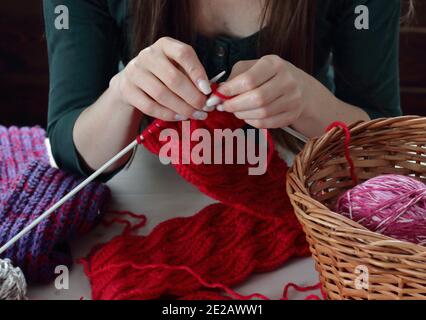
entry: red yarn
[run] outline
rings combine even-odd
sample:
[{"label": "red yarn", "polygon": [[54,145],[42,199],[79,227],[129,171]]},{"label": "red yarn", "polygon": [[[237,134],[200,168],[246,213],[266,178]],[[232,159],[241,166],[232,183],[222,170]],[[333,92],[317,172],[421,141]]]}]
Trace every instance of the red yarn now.
[{"label": "red yarn", "polygon": [[218,91],[219,87],[219,84],[217,83],[211,84],[212,94],[217,96],[218,97],[222,100],[224,101],[232,99],[234,97],[227,96],[223,94]]},{"label": "red yarn", "polygon": [[333,129],[334,128],[340,128],[344,130],[345,136],[344,146],[345,156],[350,168],[350,174],[354,185],[358,185],[358,179],[355,170],[355,166],[350,154],[350,146],[351,136],[350,131],[348,127],[345,123],[337,121],[331,124],[326,130],[327,132]]},{"label": "red yarn", "polygon": [[[85,272],[91,282],[93,299],[227,299],[268,298],[260,294],[242,296],[229,288],[241,283],[254,273],[267,272],[277,269],[293,256],[307,256],[309,251],[304,234],[294,214],[285,190],[286,165],[273,149],[267,172],[261,176],[251,176],[247,174],[249,165],[184,164],[174,165],[177,172],[204,193],[220,202],[207,207],[192,217],[171,219],[160,224],[147,236],[139,236],[126,233],[93,250],[87,259],[83,261]],[[201,127],[212,133],[214,129],[236,129],[244,126],[244,122],[230,114],[215,111],[211,113],[206,121],[191,121],[191,131]],[[143,134],[145,147],[156,154],[166,142],[159,141],[160,128],[175,129],[180,135],[182,123],[156,120]],[[190,149],[196,144],[191,141]]]},{"label": "red yarn", "polygon": [[124,218],[113,218],[109,220],[104,219],[103,221],[102,219],[102,224],[107,227],[117,223],[125,225],[125,230],[124,228],[123,234],[128,234],[138,230],[144,226],[146,225],[147,219],[145,215],[140,214],[136,214],[129,211],[109,211],[110,214],[120,215],[123,216],[128,216],[141,221],[137,224],[133,224],[128,220]]},{"label": "red yarn", "polygon": [[[312,286],[304,287],[298,285],[293,283],[290,283],[285,286],[282,300],[289,300],[288,295],[289,297],[289,289],[292,288],[299,292],[305,292],[317,290],[321,290],[322,297],[322,299],[326,300],[326,296],[322,288],[321,283]],[[307,300],[321,300],[321,298],[317,295],[311,294],[304,299]]]},{"label": "red yarn", "polygon": [[[189,274],[204,287],[208,289],[220,289],[229,295],[228,297],[217,294],[219,293],[210,292],[208,295],[215,294],[209,298],[216,300],[216,299],[233,298],[240,300],[250,300],[256,298],[263,300],[271,300],[270,298],[262,294],[258,293],[247,295],[242,295],[222,284],[218,283],[209,283],[193,270],[186,266],[172,266],[164,264],[152,264],[143,266],[135,265],[131,265],[137,270],[160,269],[174,271],[183,271]],[[322,295],[322,299],[326,299],[325,293],[322,291],[322,287],[320,283],[312,286],[303,287],[292,283],[290,283],[285,286],[283,296],[280,300],[289,300],[289,289],[292,288],[298,292],[307,292],[317,290],[321,290]],[[199,298],[202,299],[206,299],[205,293],[207,295],[209,291],[202,292],[204,293],[199,292],[187,295],[184,297],[186,300]],[[306,296],[305,300],[321,300],[320,296],[314,294]],[[116,265],[117,269],[123,267],[122,265]]]}]

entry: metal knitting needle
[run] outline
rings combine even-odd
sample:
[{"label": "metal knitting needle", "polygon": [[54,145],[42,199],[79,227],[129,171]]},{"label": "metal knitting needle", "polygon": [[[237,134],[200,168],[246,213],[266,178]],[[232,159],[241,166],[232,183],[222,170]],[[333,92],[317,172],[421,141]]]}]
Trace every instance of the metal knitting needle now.
[{"label": "metal knitting needle", "polygon": [[[77,186],[61,199],[50,208],[24,228],[23,230],[18,233],[5,244],[0,248],[0,255],[8,249],[27,233],[35,227],[42,221],[48,217],[56,210],[90,183],[98,177],[107,169],[113,164],[135,148],[138,144],[138,139],[136,139],[126,147],[112,158],[86,179]],[[215,83],[221,79],[225,75],[226,71],[224,71],[209,81],[212,83]],[[142,134],[140,137],[142,141],[143,139]]]},{"label": "metal knitting needle", "polygon": [[285,127],[281,129],[298,139],[302,142],[306,144],[308,142],[308,138],[302,134],[289,127]]},{"label": "metal knitting needle", "polygon": [[216,76],[210,80],[210,83],[213,84],[219,81],[226,73],[226,71],[223,71]]}]

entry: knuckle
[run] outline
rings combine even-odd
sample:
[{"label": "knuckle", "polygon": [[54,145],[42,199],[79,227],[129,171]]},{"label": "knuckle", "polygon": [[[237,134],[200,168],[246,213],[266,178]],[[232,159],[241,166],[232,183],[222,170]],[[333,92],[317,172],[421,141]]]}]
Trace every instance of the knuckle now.
[{"label": "knuckle", "polygon": [[152,46],[148,46],[139,52],[139,53],[135,58],[135,64],[138,65],[142,65],[154,52],[154,47]]},{"label": "knuckle", "polygon": [[194,106],[200,106],[204,104],[205,103],[205,99],[202,95],[196,94],[191,98],[190,104]]},{"label": "knuckle", "polygon": [[127,66],[125,71],[126,77],[128,77],[133,78],[136,74],[138,70],[138,68],[136,64],[136,59],[133,59]]},{"label": "knuckle", "polygon": [[156,86],[152,88],[152,97],[158,101],[164,98],[168,92],[168,91],[165,87],[161,86]]},{"label": "knuckle", "polygon": [[162,110],[158,112],[158,118],[160,118],[160,119],[165,121],[172,120],[172,117],[170,113],[165,110]]},{"label": "knuckle", "polygon": [[177,58],[180,60],[184,60],[189,58],[192,56],[193,50],[190,46],[185,44],[182,44],[178,46],[176,54],[177,54]]},{"label": "knuckle", "polygon": [[233,113],[236,114],[241,112],[237,110],[238,104],[233,102],[232,99],[231,101],[227,101],[223,102],[224,109],[228,112],[231,113]]},{"label": "knuckle", "polygon": [[243,86],[245,90],[251,90],[255,88],[256,83],[254,77],[251,75],[245,75],[247,76],[243,76],[242,81],[242,86]]},{"label": "knuckle", "polygon": [[298,84],[294,78],[292,77],[291,77],[287,85],[287,89],[289,93],[293,95],[294,99],[300,99],[302,95],[302,93]]},{"label": "knuckle", "polygon": [[135,63],[141,60],[143,61],[145,58],[148,53],[149,55],[150,49],[150,47],[148,47],[140,51],[136,57],[131,61],[135,61]]},{"label": "knuckle", "polygon": [[241,114],[241,113],[238,112],[234,114],[235,117],[241,120],[244,120],[244,118]]},{"label": "knuckle", "polygon": [[159,38],[156,42],[155,44],[157,44],[161,46],[162,45],[169,43],[172,39],[170,37],[166,36]]},{"label": "knuckle", "polygon": [[199,79],[203,78],[204,74],[203,70],[201,69],[197,66],[191,66],[189,70],[189,74],[192,79]]},{"label": "knuckle", "polygon": [[269,115],[268,109],[266,108],[262,108],[258,110],[258,114],[259,118],[263,119],[268,117]]},{"label": "knuckle", "polygon": [[155,110],[156,105],[153,100],[149,100],[144,103],[142,107],[143,111],[149,115],[153,115]]},{"label": "knuckle", "polygon": [[252,96],[252,101],[256,108],[257,107],[262,107],[266,102],[266,100],[264,96],[261,92],[254,92]]},{"label": "knuckle", "polygon": [[300,88],[296,88],[295,91],[294,98],[297,103],[301,103],[302,97],[302,90]]},{"label": "knuckle", "polygon": [[260,120],[253,120],[252,122],[251,120],[251,125],[256,128],[262,128],[262,121]]},{"label": "knuckle", "polygon": [[285,117],[285,119],[286,125],[290,125],[296,121],[298,117],[297,113],[292,111],[293,112],[288,112]]},{"label": "knuckle", "polygon": [[232,94],[231,89],[232,91],[232,88],[228,86],[225,84],[226,85],[221,85],[220,87],[220,91],[223,95],[227,96],[231,96]]},{"label": "knuckle", "polygon": [[237,64],[236,62],[232,68],[232,70],[231,74],[238,74],[243,71],[246,70],[246,65],[249,63],[246,61],[238,61]]},{"label": "knuckle", "polygon": [[193,114],[194,111],[193,110],[190,106],[185,105],[181,107],[178,113],[186,117],[190,118]]},{"label": "knuckle", "polygon": [[179,72],[175,69],[171,69],[169,72],[167,77],[168,85],[172,87],[176,87],[180,84],[181,80],[181,78]]},{"label": "knuckle", "polygon": [[275,60],[275,55],[266,55],[260,59],[264,60],[266,62],[273,63]]},{"label": "knuckle", "polygon": [[270,64],[276,69],[278,69],[283,68],[284,64],[284,63],[283,59],[276,55],[268,55],[264,57],[265,61]]},{"label": "knuckle", "polygon": [[243,67],[244,67],[245,63],[245,61],[239,61],[234,65],[233,69],[236,69],[237,70]]}]

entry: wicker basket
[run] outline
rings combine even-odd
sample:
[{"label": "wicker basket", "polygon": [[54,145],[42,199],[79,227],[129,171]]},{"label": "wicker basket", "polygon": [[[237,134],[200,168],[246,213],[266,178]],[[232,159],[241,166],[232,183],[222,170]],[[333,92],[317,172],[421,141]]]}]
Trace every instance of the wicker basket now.
[{"label": "wicker basket", "polygon": [[[305,231],[322,285],[329,299],[426,299],[426,247],[393,239],[370,231],[358,224],[332,211],[339,195],[352,186],[348,165],[344,157],[343,130],[334,129],[320,138],[311,140],[296,158],[293,167],[288,171],[287,190],[296,214]],[[409,116],[390,119],[383,119],[357,124],[351,127],[351,153],[360,183],[378,175],[393,173],[412,176],[425,182],[426,178],[426,118]]]}]

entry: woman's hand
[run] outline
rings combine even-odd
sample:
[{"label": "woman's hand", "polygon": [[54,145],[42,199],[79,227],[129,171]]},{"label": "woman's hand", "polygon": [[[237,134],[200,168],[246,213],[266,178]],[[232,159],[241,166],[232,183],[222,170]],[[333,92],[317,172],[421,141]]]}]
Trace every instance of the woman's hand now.
[{"label": "woman's hand", "polygon": [[118,74],[111,80],[110,87],[115,89],[121,101],[125,104],[136,108],[146,115],[167,121],[182,121],[190,118],[200,120],[207,119],[207,113],[202,111],[206,101],[206,95],[211,93],[210,84],[204,69],[192,47],[171,38],[166,37],[159,39],[156,43],[140,52],[138,56],[131,61],[122,72]]},{"label": "woman's hand", "polygon": [[[292,124],[300,118],[302,114],[307,113],[311,104],[311,95],[306,89],[310,76],[290,63],[275,55],[270,55],[254,61],[244,61],[240,62],[235,65],[228,81],[224,83],[220,86],[219,91],[225,95],[234,97],[217,106],[218,111],[227,111],[235,114],[235,116],[256,128],[278,128],[288,126]],[[206,103],[209,105],[220,102],[214,96]]]}]

